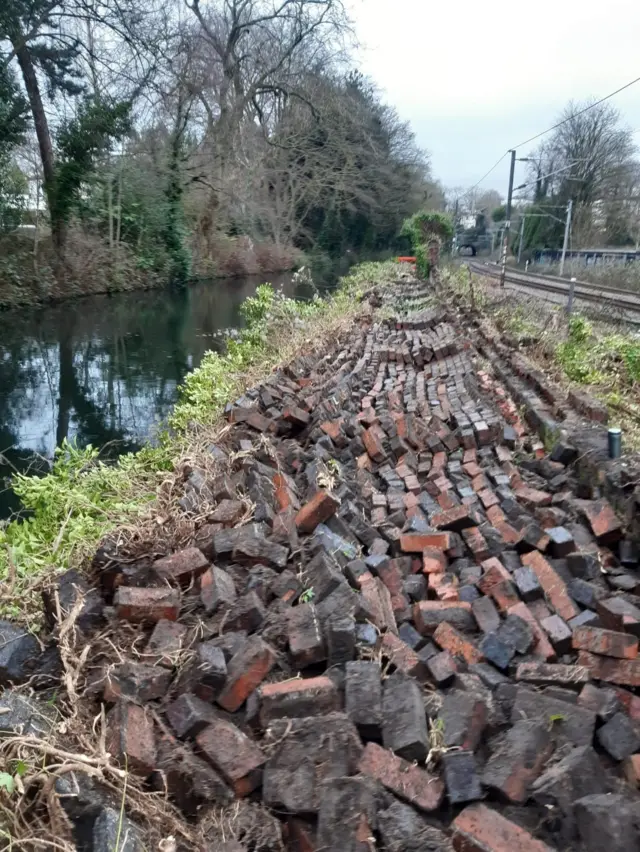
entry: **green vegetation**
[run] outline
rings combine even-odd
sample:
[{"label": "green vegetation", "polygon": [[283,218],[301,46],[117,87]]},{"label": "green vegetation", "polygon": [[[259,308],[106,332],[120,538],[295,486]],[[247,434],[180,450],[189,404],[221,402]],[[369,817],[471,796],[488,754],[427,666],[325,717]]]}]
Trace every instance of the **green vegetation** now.
[{"label": "green vegetation", "polygon": [[37,587],[43,576],[56,569],[79,565],[94,553],[98,543],[110,531],[149,514],[162,481],[187,455],[194,464],[203,432],[206,446],[214,437],[225,404],[268,374],[274,366],[324,343],[341,330],[345,330],[359,309],[360,295],[375,284],[393,281],[398,270],[394,263],[362,264],[341,280],[338,290],[328,298],[304,303],[288,299],[268,285],[259,287],[256,296],[245,301],[243,309],[248,325],[237,340],[230,340],[226,354],[207,353],[199,367],[187,377],[169,423],[157,446],[149,446],[136,453],[122,456],[116,464],[103,463],[96,448],[79,449],[67,442],[59,449],[51,472],[43,477],[17,475],[13,485],[28,515],[22,520],[13,520],[0,530],[0,582],[5,583],[2,611],[7,615],[25,618],[38,617]]},{"label": "green vegetation", "polygon": [[454,232],[454,226],[450,216],[442,212],[422,210],[416,213],[405,221],[402,228],[401,235],[409,238],[417,260],[416,264],[419,275],[424,278],[428,277],[430,270],[430,244],[436,241],[440,245],[452,239]]}]

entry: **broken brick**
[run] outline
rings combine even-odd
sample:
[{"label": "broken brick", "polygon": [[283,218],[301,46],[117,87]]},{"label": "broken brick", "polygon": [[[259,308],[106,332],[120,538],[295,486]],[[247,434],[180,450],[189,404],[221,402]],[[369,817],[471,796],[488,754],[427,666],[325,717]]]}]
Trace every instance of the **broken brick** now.
[{"label": "broken brick", "polygon": [[181,598],[179,590],[166,587],[159,588],[145,587],[121,586],[117,589],[114,601],[117,617],[131,622],[154,623],[164,619],[170,621],[176,621],[180,611]]},{"label": "broken brick", "polygon": [[272,647],[257,636],[252,636],[247,640],[246,645],[233,656],[227,667],[227,678],[224,688],[216,700],[221,707],[231,713],[237,711],[250,695],[260,684],[271,670],[275,662],[275,653]]},{"label": "broken brick", "polygon": [[306,533],[311,533],[318,525],[323,523],[333,516],[340,505],[340,501],[327,491],[320,489],[309,502],[302,506],[295,518],[296,526],[299,532]]},{"label": "broken brick", "polygon": [[640,660],[636,659],[632,660],[610,658],[598,656],[585,651],[580,651],[578,655],[577,664],[588,668],[593,679],[624,686],[640,687]]},{"label": "broken brick", "polygon": [[454,657],[458,655],[465,659],[468,664],[474,664],[482,662],[484,658],[482,653],[469,641],[462,636],[452,625],[446,622],[442,622],[438,626],[433,634],[433,638],[443,650],[448,650]]},{"label": "broken brick", "polygon": [[232,788],[236,796],[241,798],[247,796],[260,785],[262,778],[262,771],[266,758],[259,747],[232,723],[222,719],[216,719],[196,736],[196,743],[204,757],[223,777]]},{"label": "broken brick", "polygon": [[527,799],[530,785],[538,777],[554,750],[552,735],[548,723],[540,723],[523,720],[516,722],[506,734],[503,740],[493,749],[482,774],[483,783],[490,789],[499,793],[513,803],[523,803]]},{"label": "broken brick", "polygon": [[357,768],[360,773],[381,783],[385,788],[422,811],[429,812],[435,811],[441,804],[444,794],[444,784],[439,778],[395,755],[390,751],[370,741],[365,748]]},{"label": "broken brick", "polygon": [[125,764],[128,770],[143,777],[148,777],[155,768],[156,760],[156,748],[153,722],[143,707],[120,700],[107,716],[107,749],[116,759]]},{"label": "broken brick", "polygon": [[383,637],[380,646],[381,653],[386,658],[400,671],[409,676],[416,678],[419,682],[423,683],[428,680],[428,671],[425,664],[415,651],[404,642],[397,636],[390,632],[386,632]]},{"label": "broken brick", "polygon": [[453,822],[453,846],[456,852],[524,852],[553,852],[552,848],[536,839],[527,831],[504,817],[496,811],[482,804],[473,804],[464,809]]},{"label": "broken brick", "polygon": [[599,544],[609,544],[618,541],[622,536],[622,526],[609,503],[603,500],[591,502],[583,502],[580,507],[588,522]]},{"label": "broken brick", "polygon": [[226,572],[214,565],[212,565],[200,578],[200,598],[207,614],[214,614],[219,607],[229,607],[236,601],[236,591],[234,582],[231,576]]},{"label": "broken brick", "polygon": [[579,612],[569,594],[565,583],[548,561],[538,552],[533,551],[522,555],[522,564],[531,568],[536,575],[548,599],[560,617],[566,620],[577,616]]},{"label": "broken brick", "polygon": [[592,627],[582,627],[574,630],[572,636],[572,645],[574,649],[588,651],[595,654],[623,659],[636,659],[638,655],[639,642],[637,638],[628,634]]},{"label": "broken brick", "polygon": [[475,620],[472,613],[470,604],[460,601],[455,602],[441,601],[420,601],[413,606],[414,623],[417,630],[423,635],[432,635],[440,623],[447,622],[454,626],[457,630],[466,631],[473,631],[475,627]]}]

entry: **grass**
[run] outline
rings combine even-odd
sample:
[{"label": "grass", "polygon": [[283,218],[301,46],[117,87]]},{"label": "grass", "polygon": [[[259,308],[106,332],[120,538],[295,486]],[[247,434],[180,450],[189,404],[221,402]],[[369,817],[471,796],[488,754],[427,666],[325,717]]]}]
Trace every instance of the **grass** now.
[{"label": "grass", "polygon": [[93,556],[100,541],[115,530],[145,546],[162,535],[165,546],[176,536],[186,537],[189,531],[178,530],[171,513],[181,491],[185,466],[206,468],[213,462],[209,447],[224,432],[223,407],[270,374],[275,367],[292,359],[297,355],[317,351],[348,331],[355,317],[363,310],[359,297],[373,286],[395,281],[398,265],[388,262],[356,266],[330,297],[303,303],[286,298],[266,284],[243,307],[248,326],[236,340],[230,340],[226,354],[207,353],[199,368],[187,376],[173,412],[157,446],[147,446],[137,453],[123,456],[113,465],[101,461],[99,451],[91,447],[80,449],[66,442],[58,451],[51,472],[43,477],[17,475],[12,484],[21,501],[26,515],[0,527],[0,582],[4,583],[0,614],[38,626],[41,611],[40,590],[44,579],[60,569],[83,566]]}]

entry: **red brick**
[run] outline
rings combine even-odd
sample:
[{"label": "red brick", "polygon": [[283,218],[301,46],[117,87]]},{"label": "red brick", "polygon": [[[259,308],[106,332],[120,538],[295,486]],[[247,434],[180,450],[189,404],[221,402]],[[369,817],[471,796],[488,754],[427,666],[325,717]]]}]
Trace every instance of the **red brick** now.
[{"label": "red brick", "polygon": [[515,545],[521,541],[522,537],[522,531],[517,530],[506,521],[497,521],[494,525],[498,532],[499,532],[502,539],[506,544]]},{"label": "red brick", "polygon": [[561,618],[566,621],[578,615],[579,611],[570,597],[565,583],[546,559],[536,550],[521,556],[522,564],[531,568],[537,576],[539,582],[545,593],[546,597]]},{"label": "red brick", "polygon": [[205,759],[218,771],[230,785],[238,797],[246,797],[261,784],[263,766],[266,761],[266,757],[255,743],[229,721],[218,719],[203,730],[196,738],[196,742]]},{"label": "red brick", "polygon": [[505,516],[501,508],[497,505],[492,505],[487,509],[486,514],[489,521],[495,526],[496,523],[505,521]]},{"label": "red brick", "polygon": [[600,621],[604,628],[619,632],[628,632],[640,637],[640,610],[623,597],[612,597],[604,600],[598,600],[596,603],[596,611],[600,617]]},{"label": "red brick", "polygon": [[520,600],[512,583],[508,580],[504,579],[501,572],[496,566],[492,566],[480,579],[477,583],[477,587],[485,594],[489,595],[494,599],[500,610],[504,612],[512,606],[516,605]]},{"label": "red brick", "polygon": [[285,408],[282,414],[282,418],[295,426],[302,427],[306,426],[310,420],[310,414],[299,407],[292,405]]},{"label": "red brick", "polygon": [[323,523],[333,516],[340,504],[340,501],[330,493],[324,490],[319,490],[308,503],[303,506],[297,514],[295,520],[296,526],[299,531],[303,533],[311,533],[319,524]]},{"label": "red brick", "polygon": [[600,544],[612,543],[620,539],[622,535],[622,526],[611,506],[608,502],[601,500],[602,501],[586,502],[582,503],[580,507],[582,511],[587,519],[596,538]]},{"label": "red brick", "polygon": [[436,548],[445,551],[449,550],[453,545],[453,541],[450,532],[434,532],[432,533],[411,533],[403,534],[400,539],[400,547],[403,552],[411,552],[420,553],[430,548]]},{"label": "red brick", "polygon": [[441,648],[448,651],[453,656],[461,656],[469,664],[474,664],[482,662],[484,658],[483,654],[469,641],[453,627],[449,623],[443,622],[436,629],[433,635],[434,639]]},{"label": "red brick", "polygon": [[441,804],[444,794],[444,784],[442,780],[376,744],[370,742],[366,746],[358,765],[358,771],[364,775],[374,779],[399,797],[420,810],[428,812],[436,810]]},{"label": "red brick", "polygon": [[386,457],[383,444],[384,434],[379,426],[376,424],[368,429],[363,431],[362,438],[364,445],[368,455],[374,462],[381,463]]},{"label": "red brick", "polygon": [[423,572],[427,574],[432,573],[441,573],[446,570],[448,563],[447,557],[443,551],[436,548],[426,548],[423,552],[423,561],[422,559]]},{"label": "red brick", "polygon": [[529,832],[507,819],[497,812],[482,804],[474,804],[462,811],[453,823],[453,847],[456,852],[555,852],[550,847],[533,837]]},{"label": "red brick", "polygon": [[478,494],[479,492],[483,491],[489,487],[489,482],[483,474],[480,474],[472,479],[471,486],[474,491]]},{"label": "red brick", "polygon": [[153,565],[154,571],[165,580],[176,583],[183,586],[187,586],[208,567],[209,563],[203,553],[196,547],[191,547],[156,560]]},{"label": "red brick", "polygon": [[428,671],[425,664],[414,650],[397,636],[392,633],[386,632],[383,637],[380,646],[381,653],[385,657],[400,671],[415,678],[419,681],[423,683],[428,680]]},{"label": "red brick", "polygon": [[311,678],[293,678],[284,682],[266,684],[260,687],[259,691],[260,705],[260,719],[262,726],[266,728],[273,719],[285,717],[305,717],[319,715],[330,712],[340,710],[340,696],[334,683],[327,675]]},{"label": "red brick", "polygon": [[181,599],[179,590],[166,587],[158,588],[153,588],[126,586],[120,586],[116,592],[114,601],[117,617],[124,620],[139,623],[154,623],[164,619],[171,621],[176,621],[180,611],[180,603]]},{"label": "red brick", "polygon": [[533,652],[536,656],[548,662],[553,662],[556,658],[556,652],[537,620],[532,614],[528,606],[524,602],[520,602],[508,608],[508,614],[513,614],[517,615],[529,624],[534,635],[535,641]]},{"label": "red brick", "polygon": [[479,519],[476,515],[474,519],[472,510],[465,506],[455,506],[455,508],[451,508],[444,512],[433,515],[431,519],[431,525],[438,529],[446,529],[454,531],[460,531],[465,528],[477,526]]},{"label": "red brick", "polygon": [[631,635],[594,627],[581,627],[573,630],[572,643],[573,649],[589,651],[594,654],[611,657],[634,660],[638,656],[639,642],[637,638]]},{"label": "red brick", "polygon": [[320,424],[320,429],[326,434],[334,441],[338,440],[341,433],[341,426],[343,421],[341,417],[340,419],[333,421],[326,421]]},{"label": "red brick", "polygon": [[276,660],[275,650],[258,636],[251,636],[244,646],[230,660],[227,667],[227,680],[223,690],[216,700],[221,707],[231,713],[236,712],[251,694],[260,684],[271,670]]},{"label": "red brick", "polygon": [[481,567],[485,573],[486,573],[493,569],[493,573],[492,576],[500,576],[500,579],[511,581],[511,575],[509,572],[497,557],[491,557],[481,562]]},{"label": "red brick", "polygon": [[463,465],[468,464],[477,460],[477,451],[475,448],[465,449],[463,456]]},{"label": "red brick", "polygon": [[143,777],[148,777],[155,768],[156,760],[156,746],[153,722],[143,707],[121,700],[110,712],[107,717],[107,750],[130,771]]},{"label": "red brick", "polygon": [[[447,520],[448,514],[451,510],[462,509],[466,511],[464,506],[459,506],[448,491],[437,495],[436,500],[443,512],[437,515],[432,518],[432,525],[436,528],[447,528],[454,529],[455,527],[449,525]],[[435,522],[437,518],[441,518],[444,522],[439,524]],[[455,523],[455,516],[454,518],[454,525]]]},{"label": "red brick", "polygon": [[246,507],[241,501],[230,499],[222,499],[207,519],[213,523],[220,523],[227,527],[234,526],[242,519],[246,512]]},{"label": "red brick", "polygon": [[472,527],[462,531],[462,536],[467,546],[477,562],[481,562],[486,559],[489,553],[487,543],[477,527]]},{"label": "red brick", "polygon": [[497,496],[491,489],[488,488],[478,492],[478,496],[486,510],[499,504],[499,500]]},{"label": "red brick", "polygon": [[524,484],[515,489],[515,493],[517,497],[524,505],[534,509],[540,506],[546,506],[551,505],[552,495],[546,492],[529,487]]},{"label": "red brick", "polygon": [[[476,463],[475,459],[470,462],[465,462],[463,465],[463,470],[469,477],[473,479],[478,476],[482,475],[483,472],[481,467]],[[473,452],[477,452],[474,449]]]},{"label": "red brick", "polygon": [[577,664],[586,667],[590,672],[593,679],[624,686],[635,687],[640,687],[640,659],[631,660],[610,658],[595,655],[585,651],[580,651],[578,655]]},{"label": "red brick", "polygon": [[421,601],[413,606],[413,616],[415,627],[422,635],[431,635],[442,621],[452,621],[463,622],[471,628],[475,625],[470,603],[459,601],[452,602],[446,601]]},{"label": "red brick", "polygon": [[590,680],[590,672],[584,667],[571,665],[530,662],[519,663],[516,672],[516,680],[543,686],[550,685],[573,687],[586,683]]}]

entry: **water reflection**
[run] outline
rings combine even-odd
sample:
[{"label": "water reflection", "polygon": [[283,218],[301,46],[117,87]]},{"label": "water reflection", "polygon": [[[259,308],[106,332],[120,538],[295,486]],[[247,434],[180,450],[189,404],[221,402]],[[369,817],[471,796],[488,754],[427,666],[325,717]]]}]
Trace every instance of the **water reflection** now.
[{"label": "water reflection", "polygon": [[[198,365],[205,351],[222,345],[218,330],[240,325],[239,307],[245,298],[253,294],[261,279],[252,278],[201,283],[185,290],[165,290],[92,297],[35,311],[12,311],[0,316],[0,518],[16,508],[16,498],[2,485],[13,469],[44,468],[62,439],[75,439],[82,445],[104,446],[108,456],[137,448],[167,416],[175,400],[177,387],[189,370]],[[290,275],[270,276],[273,284],[292,296],[294,286]]]}]

